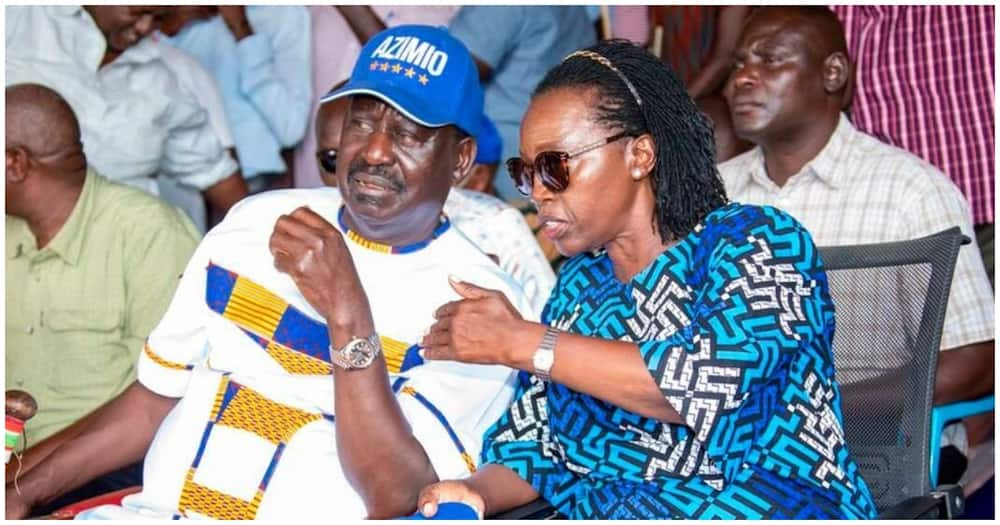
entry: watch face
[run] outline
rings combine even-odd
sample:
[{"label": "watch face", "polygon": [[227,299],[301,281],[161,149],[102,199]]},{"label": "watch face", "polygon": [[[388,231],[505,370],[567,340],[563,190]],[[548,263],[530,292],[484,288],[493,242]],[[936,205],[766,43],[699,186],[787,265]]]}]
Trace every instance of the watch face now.
[{"label": "watch face", "polygon": [[352,368],[364,368],[370,365],[374,360],[376,354],[375,349],[369,341],[361,339],[353,341],[353,342],[346,351],[346,356]]}]

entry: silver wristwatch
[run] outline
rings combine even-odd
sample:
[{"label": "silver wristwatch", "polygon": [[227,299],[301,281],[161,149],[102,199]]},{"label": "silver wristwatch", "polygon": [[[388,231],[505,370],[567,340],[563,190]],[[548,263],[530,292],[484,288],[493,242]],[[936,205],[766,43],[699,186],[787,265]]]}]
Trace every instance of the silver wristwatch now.
[{"label": "silver wristwatch", "polygon": [[533,356],[533,360],[534,374],[543,380],[549,381],[551,370],[554,364],[554,349],[559,331],[552,327],[548,327],[545,332],[539,346],[536,350]]},{"label": "silver wristwatch", "polygon": [[345,370],[366,368],[372,364],[381,351],[381,344],[376,332],[366,338],[353,337],[342,349],[334,349],[331,345],[330,350],[331,361],[337,366]]}]

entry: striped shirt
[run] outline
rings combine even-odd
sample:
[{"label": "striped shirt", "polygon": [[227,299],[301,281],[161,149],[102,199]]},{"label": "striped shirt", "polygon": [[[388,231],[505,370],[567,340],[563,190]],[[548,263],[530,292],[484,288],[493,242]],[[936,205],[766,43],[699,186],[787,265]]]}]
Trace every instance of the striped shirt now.
[{"label": "striped shirt", "polygon": [[971,204],[975,224],[994,223],[994,9],[992,5],[972,6],[833,6],[844,25],[850,55],[857,66],[856,90],[851,110],[852,121],[862,130],[884,141],[912,152],[945,172],[959,188]]},{"label": "striped shirt", "polygon": [[[923,237],[958,225],[967,237],[975,238],[968,204],[956,187],[937,169],[906,151],[883,143],[853,127],[842,115],[837,129],[821,152],[780,188],[767,176],[762,152],[759,146],[718,166],[729,196],[732,200],[749,204],[770,205],[784,209],[807,227],[818,246],[891,242]],[[977,245],[972,243],[960,249],[947,308],[941,343],[942,349],[950,349],[993,339],[994,323],[993,295]]]}]

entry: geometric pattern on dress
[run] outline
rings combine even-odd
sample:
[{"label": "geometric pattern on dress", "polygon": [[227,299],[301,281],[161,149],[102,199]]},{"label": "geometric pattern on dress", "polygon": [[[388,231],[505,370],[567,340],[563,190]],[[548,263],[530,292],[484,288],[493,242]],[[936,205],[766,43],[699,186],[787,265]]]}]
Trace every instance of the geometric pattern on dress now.
[{"label": "geometric pattern on dress", "polygon": [[[326,325],[306,315],[266,288],[236,273],[210,262],[206,271],[206,303],[210,308],[238,326],[289,373],[311,375],[328,375],[332,373],[332,363],[329,356],[329,333]],[[390,373],[400,373],[424,363],[419,354],[419,345],[410,345],[380,334],[382,349]]]},{"label": "geometric pattern on dress", "polygon": [[551,382],[521,373],[513,405],[486,434],[482,463],[500,463],[514,470],[565,515],[577,518],[800,518],[875,517],[875,506],[844,441],[839,389],[834,381],[832,356],[833,308],[818,254],[807,233],[793,218],[775,209],[731,204],[709,214],[690,234],[661,254],[628,283],[618,282],[606,253],[578,255],[565,263],[541,319],[559,330],[608,339],[636,342],[653,380],[686,424],[669,424],[646,418]]}]

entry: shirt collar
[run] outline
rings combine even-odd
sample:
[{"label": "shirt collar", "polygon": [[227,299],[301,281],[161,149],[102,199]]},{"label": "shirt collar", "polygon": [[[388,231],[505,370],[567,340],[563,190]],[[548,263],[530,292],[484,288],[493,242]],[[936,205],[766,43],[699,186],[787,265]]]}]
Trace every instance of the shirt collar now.
[{"label": "shirt collar", "polygon": [[844,113],[840,113],[838,124],[824,148],[806,166],[800,173],[810,170],[819,179],[834,189],[838,189],[849,175],[848,171],[845,167],[846,153],[856,130]]},{"label": "shirt collar", "polygon": [[50,242],[41,251],[35,248],[36,239],[28,227],[26,222],[20,219],[7,217],[7,258],[12,259],[22,256],[32,256],[36,253],[45,252],[50,252],[64,260],[67,264],[75,266],[79,259],[93,212],[96,188],[101,182],[96,175],[88,168],[82,191],[72,211],[67,220]]},{"label": "shirt collar", "polygon": [[[845,156],[849,145],[857,131],[847,118],[845,114],[841,113],[836,128],[823,149],[796,174],[792,176],[786,186],[795,179],[811,174],[824,183],[835,189],[841,186],[850,174],[844,168]],[[763,151],[759,145],[747,152],[748,175],[742,181],[743,186],[753,183],[767,189],[775,194],[781,190],[767,174]],[[734,193],[740,193],[744,188],[734,188]]]}]

